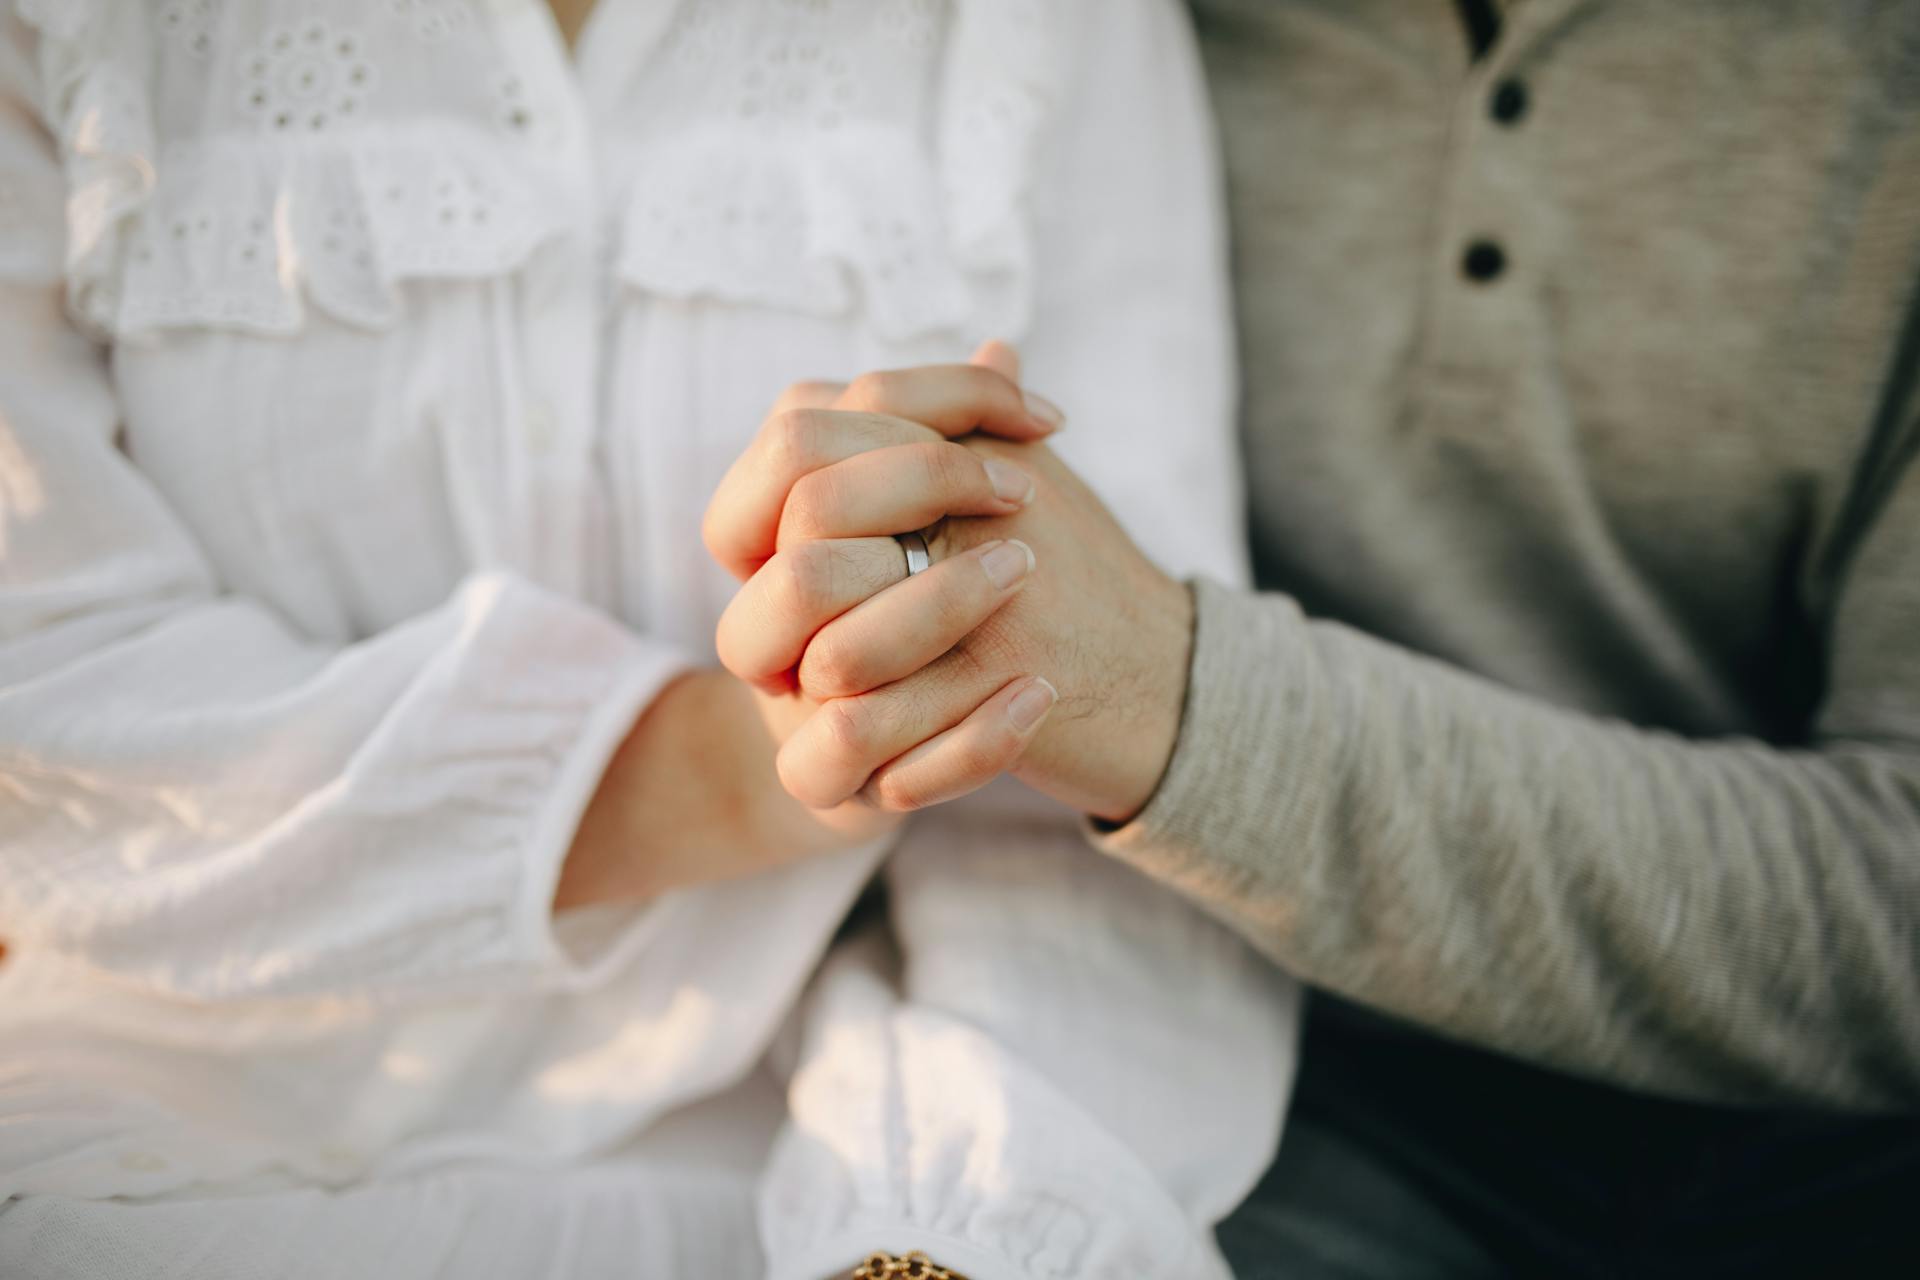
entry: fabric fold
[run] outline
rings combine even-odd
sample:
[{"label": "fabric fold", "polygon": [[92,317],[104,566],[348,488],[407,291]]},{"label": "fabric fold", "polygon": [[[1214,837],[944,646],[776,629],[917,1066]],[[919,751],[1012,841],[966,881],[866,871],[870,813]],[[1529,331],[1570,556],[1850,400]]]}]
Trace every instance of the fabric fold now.
[{"label": "fabric fold", "polygon": [[[705,127],[630,143],[624,160],[632,184],[619,225],[616,271],[628,287],[676,299],[708,298],[829,316],[858,312],[876,337],[901,341],[939,334],[1022,336],[1033,318],[1031,191],[1037,157],[1064,88],[1063,18],[1054,7],[1021,0],[964,0],[954,7],[940,62],[930,70],[940,81],[931,119],[854,117],[843,107],[857,92],[851,84],[832,84],[774,124],[764,119],[760,95],[780,88],[754,80],[730,114]],[[933,6],[905,6],[882,23],[907,56],[935,39]],[[689,18],[668,35],[670,62],[675,38],[697,49],[700,22]]]},{"label": "fabric fold", "polygon": [[1243,1198],[1270,1161],[1294,1071],[1298,990],[1229,932],[1132,871],[1085,848],[1066,812],[1044,809],[1017,820],[1004,811],[974,813],[910,831],[887,868],[890,926],[838,951],[816,982],[805,1007],[789,1098],[791,1121],[777,1145],[762,1189],[761,1220],[777,1280],[818,1280],[879,1249],[898,1256],[914,1250],[973,1280],[1224,1280],[1210,1228]]},{"label": "fabric fold", "polygon": [[[571,224],[556,184],[542,184],[511,136],[453,116],[377,124],[355,119],[377,73],[361,56],[360,37],[316,23],[275,32],[249,59],[261,69],[257,90],[243,67],[240,108],[258,127],[158,141],[149,89],[153,36],[139,7],[28,3],[20,11],[42,34],[39,50],[44,112],[56,133],[67,178],[68,294],[72,315],[95,334],[123,338],[170,328],[204,326],[275,335],[300,331],[308,304],[345,323],[380,330],[398,321],[409,280],[481,278],[510,274]],[[330,95],[294,109],[273,87],[292,58],[314,58]]]}]

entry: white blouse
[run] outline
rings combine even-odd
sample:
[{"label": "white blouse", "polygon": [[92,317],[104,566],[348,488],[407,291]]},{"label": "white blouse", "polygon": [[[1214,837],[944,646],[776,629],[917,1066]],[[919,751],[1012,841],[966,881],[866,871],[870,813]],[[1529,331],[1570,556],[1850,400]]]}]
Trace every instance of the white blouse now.
[{"label": "white blouse", "polygon": [[1022,341],[1030,380],[1073,414],[1060,447],[1169,569],[1241,575],[1229,346],[1213,146],[1184,15],[1170,0],[600,0],[571,62],[540,0],[9,0],[0,2],[0,939],[0,1275],[824,1277],[871,1250],[920,1248],[973,1277],[1223,1276],[1208,1233],[1269,1159],[1293,1065],[1294,989],[1214,924],[1084,847],[1071,817],[1012,789],[917,819],[887,863],[889,926],[833,935],[886,851],[875,847],[629,909],[550,914],[559,864],[608,756],[664,681],[711,658],[711,627],[734,586],[699,547],[704,500],[786,382],[961,357],[985,335]]}]

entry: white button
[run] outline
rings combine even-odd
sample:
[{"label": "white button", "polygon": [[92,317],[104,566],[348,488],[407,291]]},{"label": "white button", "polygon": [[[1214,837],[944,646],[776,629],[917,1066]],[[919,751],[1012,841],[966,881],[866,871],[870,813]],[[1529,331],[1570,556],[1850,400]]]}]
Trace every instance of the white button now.
[{"label": "white button", "polygon": [[162,1157],[154,1153],[142,1151],[131,1151],[121,1154],[118,1163],[123,1170],[133,1172],[156,1172],[167,1168],[167,1161]]}]

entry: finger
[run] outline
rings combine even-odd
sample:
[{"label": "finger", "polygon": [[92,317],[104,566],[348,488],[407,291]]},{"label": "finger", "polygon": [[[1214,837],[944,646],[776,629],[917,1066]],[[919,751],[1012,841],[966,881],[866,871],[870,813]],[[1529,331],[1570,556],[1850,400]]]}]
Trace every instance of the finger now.
[{"label": "finger", "polygon": [[929,366],[863,375],[850,383],[835,405],[839,408],[886,414],[920,422],[949,437],[981,432],[1017,441],[1030,441],[1051,434],[1065,421],[1062,412],[1046,398],[1024,390],[1014,381],[997,369],[975,364]]},{"label": "finger", "polygon": [[981,344],[969,359],[969,363],[994,370],[1013,383],[1020,383],[1021,361],[1016,349],[1009,344],[997,339],[989,339]]},{"label": "finger", "polygon": [[924,425],[884,415],[801,407],[783,410],[768,419],[753,443],[729,469],[710,502],[703,521],[703,537],[710,553],[737,578],[746,579],[775,552],[780,516],[793,485],[807,474],[869,450],[910,443],[939,442],[943,437]]},{"label": "finger", "polygon": [[1005,604],[1025,583],[1034,565],[1033,553],[1025,542],[996,540],[934,566],[871,597],[819,629],[798,661],[798,688],[818,702],[863,693],[904,678],[941,656]]},{"label": "finger", "polygon": [[979,454],[953,442],[903,444],[864,452],[806,474],[791,486],[779,519],[775,541],[776,549],[806,540],[876,536],[916,531],[948,516],[1006,516],[1021,510],[1035,493],[1035,482],[1029,474],[1002,458]]},{"label": "finger", "polygon": [[921,744],[875,772],[862,791],[872,805],[885,811],[909,812],[945,802],[973,792],[1013,768],[1059,698],[1056,689],[1044,678],[1033,677],[1012,681],[957,726]]},{"label": "finger", "polygon": [[847,383],[820,380],[799,381],[788,386],[777,399],[769,415],[774,416],[797,409],[830,409],[846,389]]},{"label": "finger", "polygon": [[792,688],[791,673],[816,632],[851,609],[907,577],[902,547],[891,537],[803,542],[773,556],[744,584],[723,613],[716,630],[716,644],[721,664],[736,676],[764,690],[785,692]]},{"label": "finger", "polygon": [[956,725],[1019,672],[986,664],[963,645],[953,649],[906,678],[864,694],[825,701],[789,736],[776,757],[782,786],[799,801],[813,808],[831,808],[856,794],[879,767]]}]

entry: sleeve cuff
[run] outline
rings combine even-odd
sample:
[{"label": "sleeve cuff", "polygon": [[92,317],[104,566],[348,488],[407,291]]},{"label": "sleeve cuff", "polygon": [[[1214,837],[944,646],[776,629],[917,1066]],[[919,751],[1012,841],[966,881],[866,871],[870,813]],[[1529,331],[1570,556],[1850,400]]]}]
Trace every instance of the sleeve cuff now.
[{"label": "sleeve cuff", "polygon": [[590,704],[576,734],[559,761],[544,802],[532,820],[510,946],[521,959],[513,967],[550,975],[567,986],[592,986],[638,945],[640,935],[653,932],[674,899],[661,899],[636,910],[622,911],[629,918],[623,926],[608,928],[605,918],[592,922],[599,926],[557,931],[552,904],[558,881],[581,819],[613,757],[649,703],[689,665],[676,654],[662,652],[635,639],[630,653],[613,665],[605,694]]},{"label": "sleeve cuff", "polygon": [[[471,625],[436,694],[446,718],[435,728],[433,762],[417,765],[432,774],[445,770],[460,799],[443,807],[442,846],[467,864],[441,868],[467,883],[440,906],[443,917],[466,899],[470,928],[439,928],[434,965],[451,985],[591,987],[656,929],[669,900],[635,910],[596,912],[579,928],[557,931],[551,902],[579,822],[612,757],[648,703],[692,664],[681,650],[640,635],[589,606],[517,580],[474,583],[465,594]],[[476,758],[495,762],[486,771],[468,771],[461,764]]]},{"label": "sleeve cuff", "polygon": [[1289,597],[1238,592],[1203,578],[1194,580],[1195,634],[1185,705],[1174,752],[1160,785],[1141,814],[1117,828],[1092,824],[1088,834],[1097,848],[1176,888],[1256,937],[1282,921],[1250,921],[1248,916],[1288,913],[1300,869],[1294,855],[1311,847],[1310,834],[1324,822],[1341,749],[1339,722],[1320,672],[1307,621]]}]

